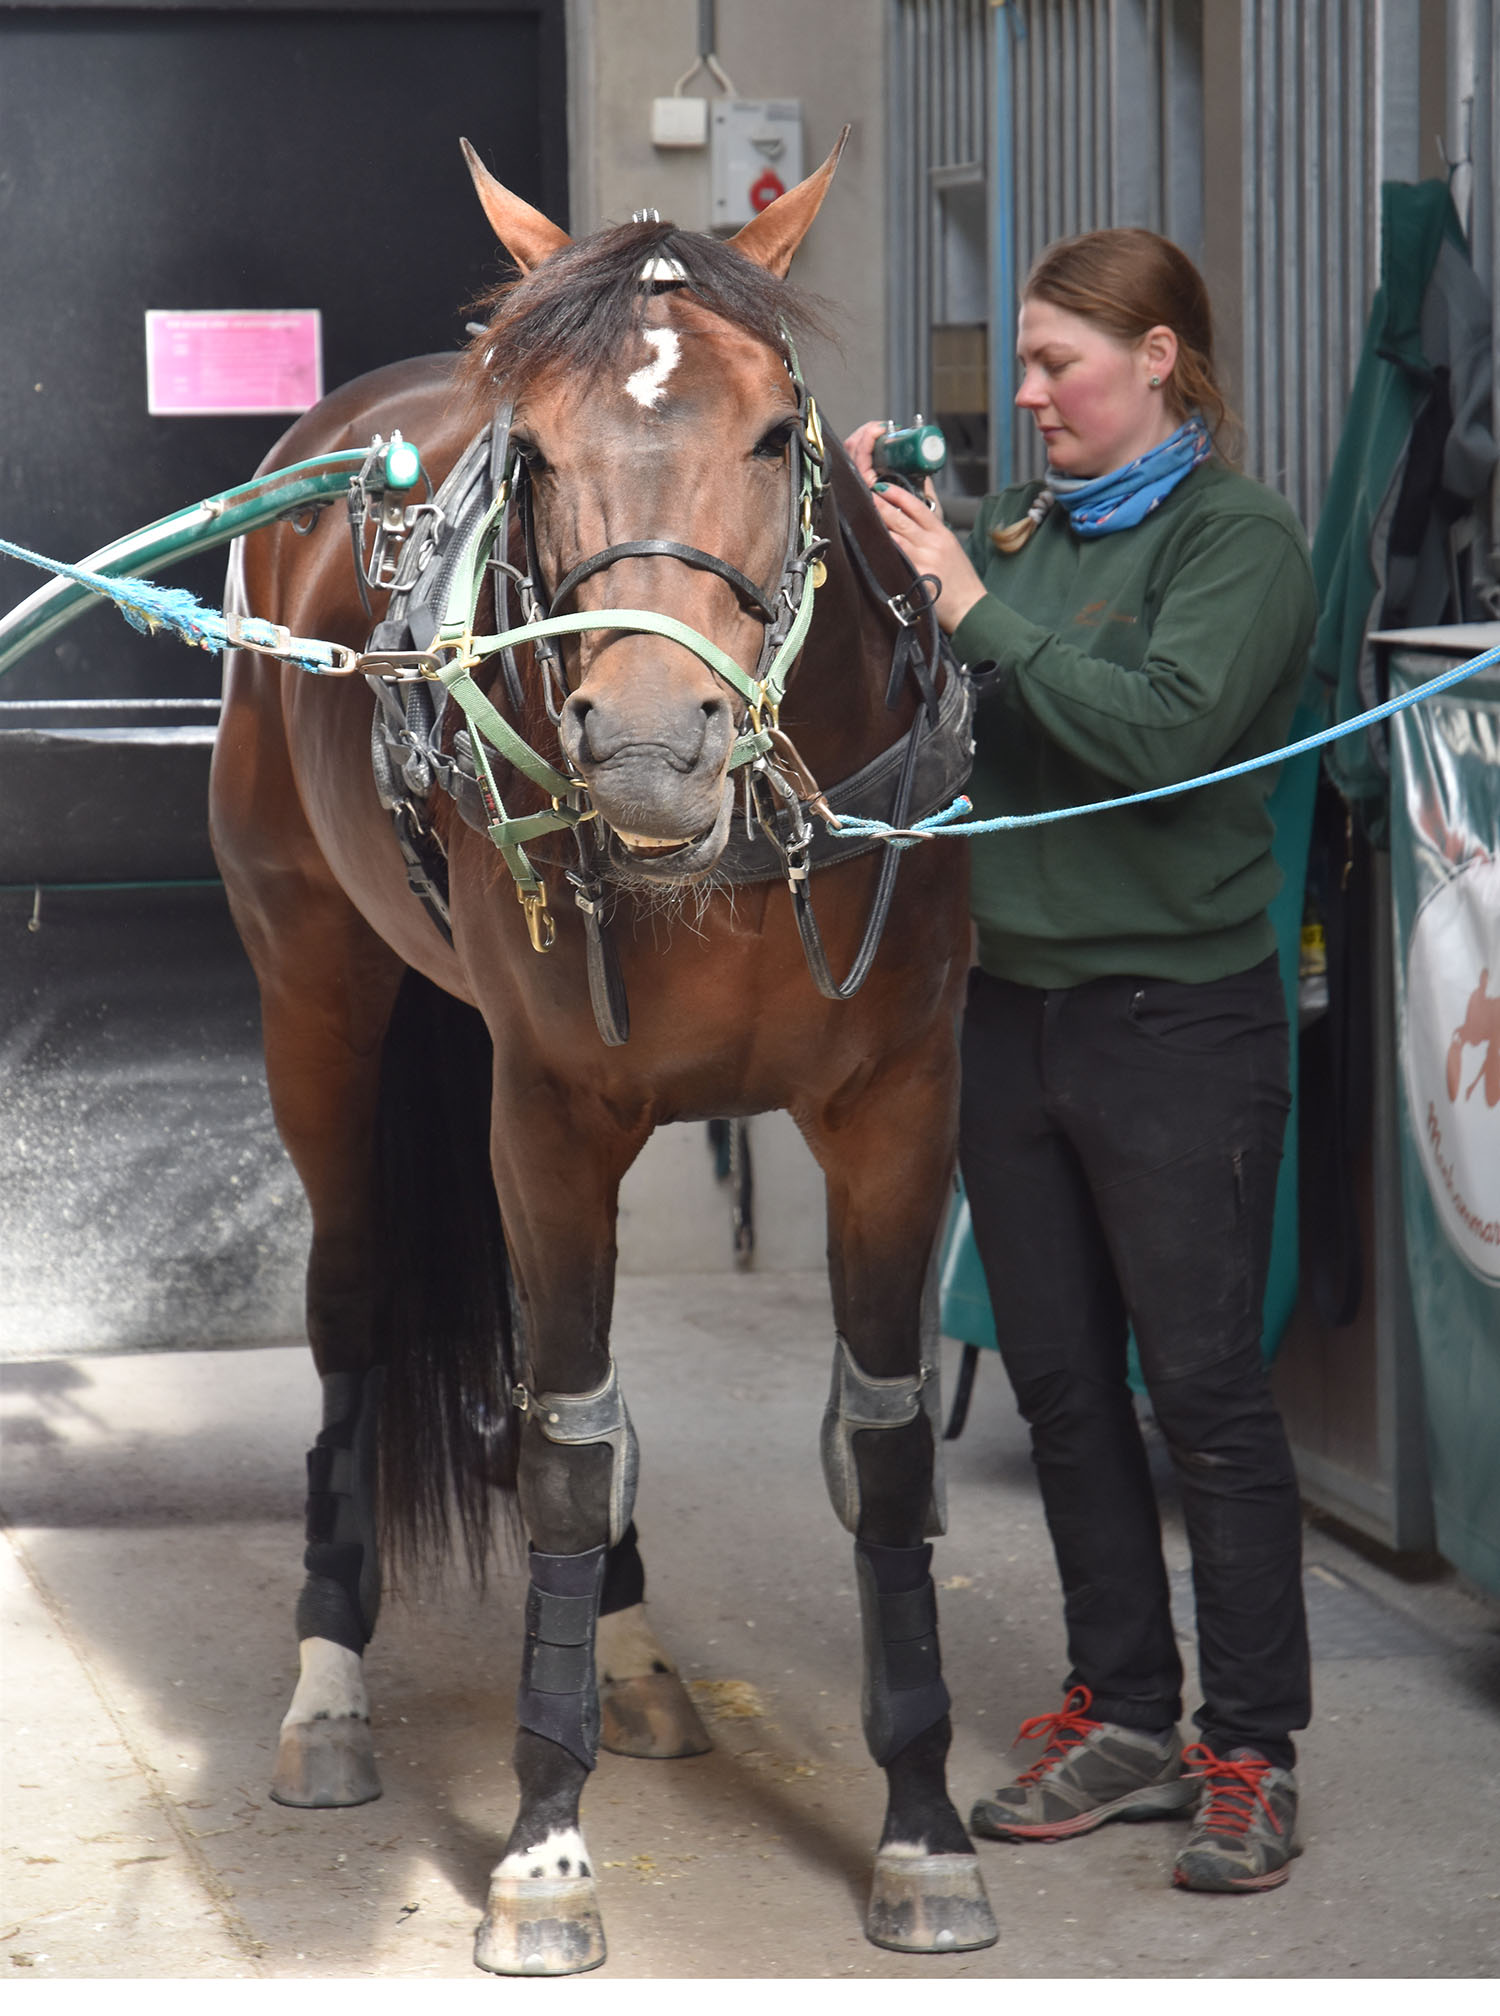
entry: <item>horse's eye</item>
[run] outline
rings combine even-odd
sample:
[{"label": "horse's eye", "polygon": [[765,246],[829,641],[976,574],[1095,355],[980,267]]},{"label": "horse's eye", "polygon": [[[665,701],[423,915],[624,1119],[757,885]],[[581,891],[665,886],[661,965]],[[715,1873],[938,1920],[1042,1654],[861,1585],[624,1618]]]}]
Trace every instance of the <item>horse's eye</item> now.
[{"label": "horse's eye", "polygon": [[536,444],[528,438],[512,436],[512,447],[532,474],[547,473],[549,465]]},{"label": "horse's eye", "polygon": [[778,423],[764,434],[752,451],[755,459],[780,461],[785,454],[792,433],[792,423],[788,421]]}]

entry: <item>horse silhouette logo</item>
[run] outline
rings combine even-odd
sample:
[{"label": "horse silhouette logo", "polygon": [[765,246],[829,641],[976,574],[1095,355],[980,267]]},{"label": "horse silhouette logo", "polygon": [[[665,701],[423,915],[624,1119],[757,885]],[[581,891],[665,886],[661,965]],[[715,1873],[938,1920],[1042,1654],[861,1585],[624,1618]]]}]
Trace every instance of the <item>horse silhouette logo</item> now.
[{"label": "horse silhouette logo", "polygon": [[1479,981],[1468,1000],[1463,1020],[1453,1032],[1447,1056],[1446,1081],[1450,1103],[1458,1103],[1466,1047],[1480,1047],[1485,1052],[1478,1071],[1462,1093],[1466,1101],[1482,1082],[1485,1104],[1492,1108],[1500,1104],[1500,994],[1490,995],[1488,989],[1490,974],[1488,966],[1480,972]]},{"label": "horse silhouette logo", "polygon": [[1485,1282],[1500,1288],[1500,859],[1485,851],[1460,866],[1427,895],[1413,920],[1405,962],[1401,1049],[1410,1135],[1423,1171],[1437,1222],[1464,1263]]}]

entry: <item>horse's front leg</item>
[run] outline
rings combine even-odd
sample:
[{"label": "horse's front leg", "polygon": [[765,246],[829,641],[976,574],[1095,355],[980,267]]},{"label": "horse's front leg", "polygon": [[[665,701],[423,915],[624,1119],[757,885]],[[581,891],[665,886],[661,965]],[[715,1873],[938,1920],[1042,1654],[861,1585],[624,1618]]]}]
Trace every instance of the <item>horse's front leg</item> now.
[{"label": "horse's front leg", "polygon": [[935,1490],[938,1414],[936,1310],[924,1324],[924,1290],[950,1184],[954,1149],[953,1079],[939,1061],[925,1056],[885,1067],[852,1107],[836,1103],[804,1121],[828,1183],[831,1287],[838,1335],[822,1444],[826,1480],[835,1509],[853,1536],[863,1632],[863,1723],[871,1755],[887,1772],[888,1806],[875,1866],[865,1932],[874,1944],[900,1951],[941,1952],[987,1947],[999,1937],[970,1840],[948,1795],[949,1697],[942,1677],[929,1535],[942,1531],[940,1496]]},{"label": "horse's front leg", "polygon": [[544,1092],[516,1091],[516,1059],[497,1072],[492,1152],[519,1304],[522,1381],[515,1398],[522,1415],[518,1484],[521,1511],[531,1547],[515,1758],[520,1810],[492,1880],[475,1950],[477,1965],[500,1974],[570,1974],[597,1967],[606,1956],[592,1861],[580,1828],[579,1803],[601,1739],[595,1641],[609,1549],[629,1531],[635,1486],[636,1444],[609,1344],[618,1184],[649,1131],[648,1123],[628,1132],[551,1080]]}]

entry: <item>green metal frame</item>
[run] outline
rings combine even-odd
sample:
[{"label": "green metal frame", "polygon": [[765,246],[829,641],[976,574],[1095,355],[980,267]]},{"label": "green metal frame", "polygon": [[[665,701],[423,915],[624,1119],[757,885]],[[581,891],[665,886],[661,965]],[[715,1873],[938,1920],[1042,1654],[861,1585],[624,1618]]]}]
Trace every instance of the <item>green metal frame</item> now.
[{"label": "green metal frame", "polygon": [[[103,547],[79,563],[85,570],[107,576],[128,576],[166,568],[298,510],[326,502],[344,493],[369,457],[368,447],[316,457],[232,488],[172,514]],[[48,582],[0,619],[0,673],[104,599],[79,583],[59,578]]]}]

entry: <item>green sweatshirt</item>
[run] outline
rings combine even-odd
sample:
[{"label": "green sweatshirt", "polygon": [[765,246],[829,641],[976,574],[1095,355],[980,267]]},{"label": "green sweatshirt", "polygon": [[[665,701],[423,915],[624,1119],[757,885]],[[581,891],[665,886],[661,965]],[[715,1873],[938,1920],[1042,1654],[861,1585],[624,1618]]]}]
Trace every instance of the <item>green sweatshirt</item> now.
[{"label": "green sweatshirt", "polygon": [[[1188,778],[1276,748],[1285,740],[1305,668],[1317,610],[1305,539],[1292,507],[1266,488],[1211,461],[1190,474],[1140,525],[1095,539],[1080,539],[1057,504],[1019,555],[1000,555],[988,533],[1021,517],[1040,486],[1028,483],[986,500],[967,544],[988,591],[953,633],[954,650],[969,667],[993,660],[998,682],[978,710],[972,796],[979,818],[1091,802]],[[1266,907],[1280,885],[1265,802],[1278,772],[1273,768],[1156,803],[977,839],[972,848],[972,898],[980,965],[990,974],[1039,987],[1062,987],[1112,973],[1199,982],[1246,970],[1276,949]]]}]

